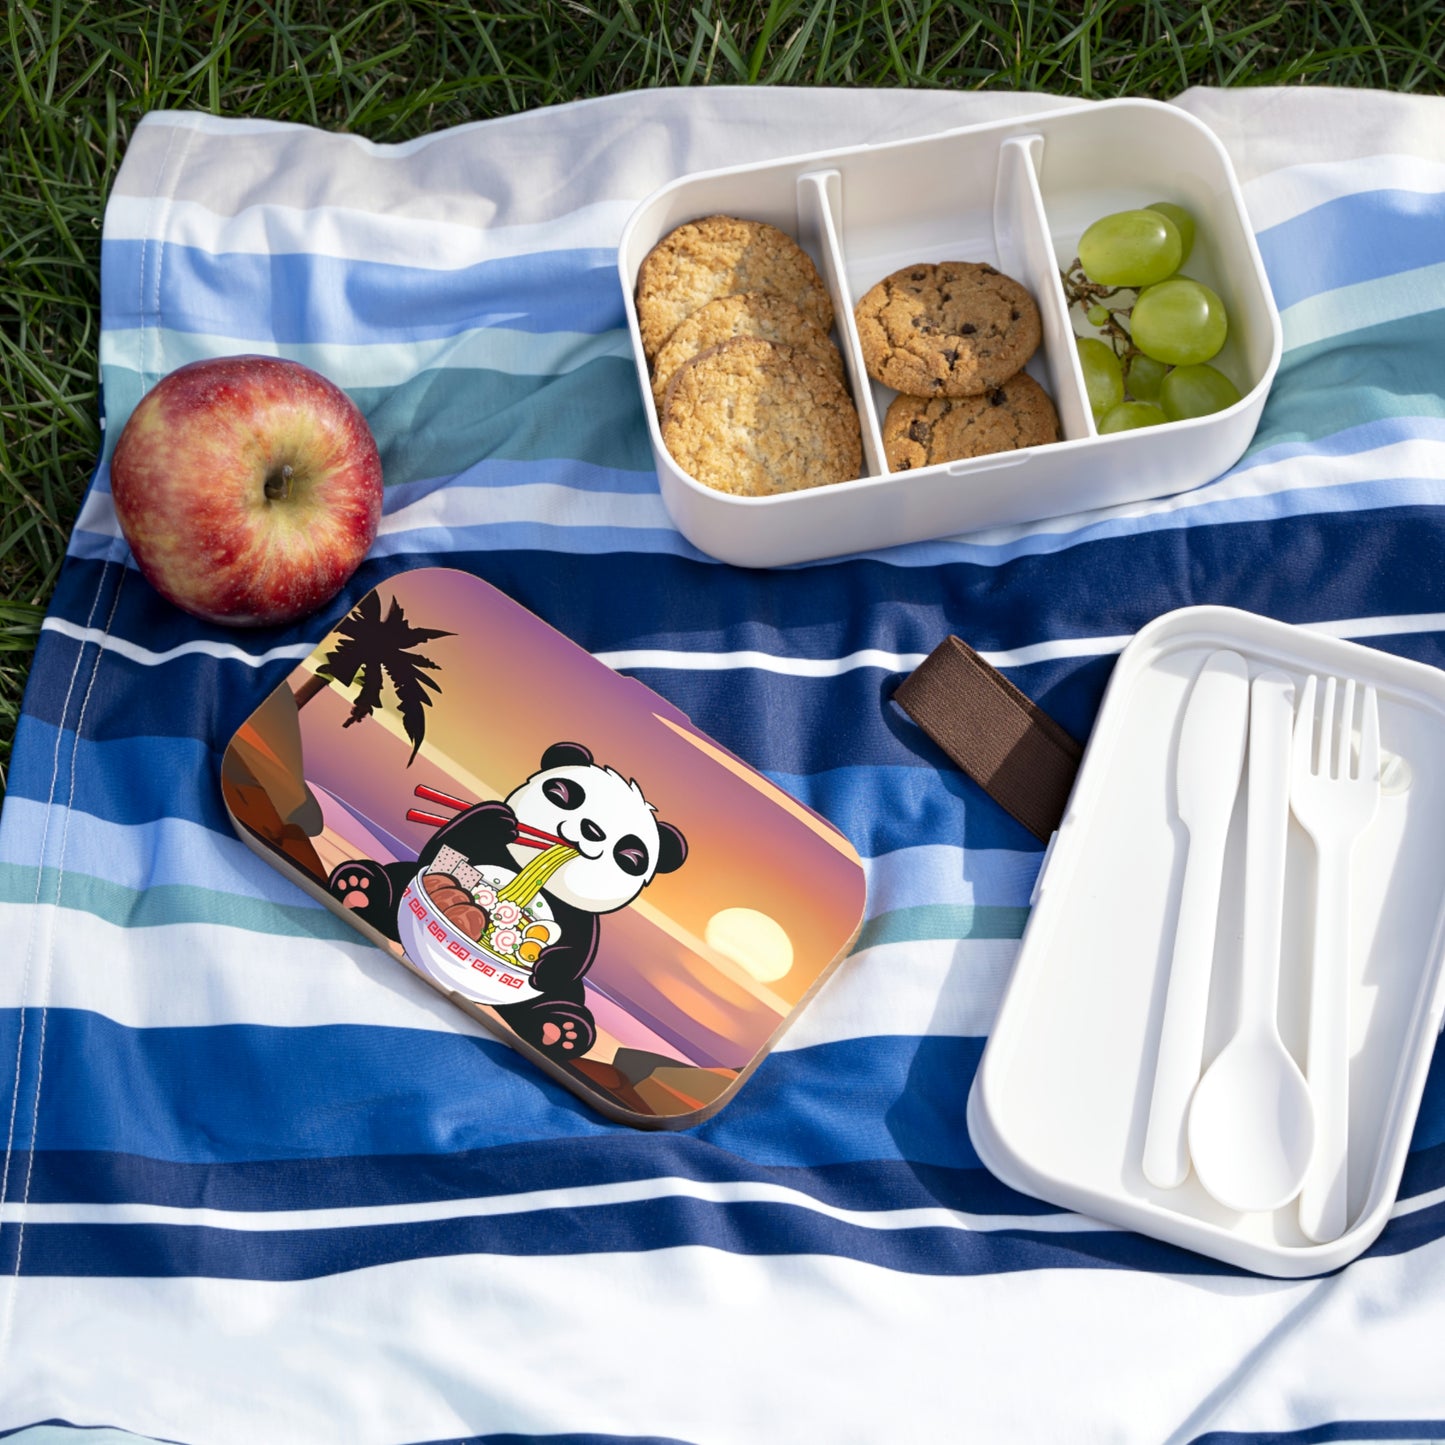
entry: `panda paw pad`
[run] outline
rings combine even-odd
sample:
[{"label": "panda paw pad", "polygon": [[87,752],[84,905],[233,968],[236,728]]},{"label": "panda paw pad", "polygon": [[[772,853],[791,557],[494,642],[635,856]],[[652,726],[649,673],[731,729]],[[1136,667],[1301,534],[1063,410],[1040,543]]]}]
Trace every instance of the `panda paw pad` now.
[{"label": "panda paw pad", "polygon": [[575,1051],[578,1043],[578,1032],[573,1021],[565,1020],[559,1025],[550,1021],[543,1024],[541,1032],[542,1045],[548,1048],[559,1048],[569,1051]]},{"label": "panda paw pad", "polygon": [[370,879],[362,875],[343,875],[336,880],[334,887],[342,903],[349,908],[357,909],[364,908],[369,900]]}]

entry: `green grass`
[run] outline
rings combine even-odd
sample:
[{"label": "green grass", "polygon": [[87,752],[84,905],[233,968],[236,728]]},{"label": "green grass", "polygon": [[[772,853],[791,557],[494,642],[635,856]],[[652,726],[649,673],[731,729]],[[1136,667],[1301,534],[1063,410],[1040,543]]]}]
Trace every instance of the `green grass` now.
[{"label": "green grass", "polygon": [[104,200],[133,128],[148,109],[179,108],[306,122],[394,143],[445,126],[590,96],[663,85],[756,84],[1032,89],[1092,98],[1129,94],[1168,98],[1190,85],[1320,84],[1445,93],[1445,27],[1437,0],[1244,3],[952,3],[948,0],[776,0],[772,3],[589,3],[585,0],[397,0],[349,6],[306,0],[207,0],[203,3],[8,0],[0,67],[0,488],[0,797],[29,660],[100,441],[97,423],[98,251]]}]

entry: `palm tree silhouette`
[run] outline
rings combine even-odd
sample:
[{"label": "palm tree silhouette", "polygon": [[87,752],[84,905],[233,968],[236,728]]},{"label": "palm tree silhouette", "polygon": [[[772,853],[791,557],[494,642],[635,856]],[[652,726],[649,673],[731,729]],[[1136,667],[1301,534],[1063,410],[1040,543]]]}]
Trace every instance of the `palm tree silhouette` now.
[{"label": "palm tree silhouette", "polygon": [[296,691],[295,699],[298,710],[332,681],[348,688],[360,678],[360,688],[343,728],[369,717],[382,700],[383,677],[391,681],[405,735],[413,745],[407,766],[413,762],[425,735],[426,709],[433,702],[427,691],[440,692],[440,685],[426,673],[438,669],[434,661],[409,649],[430,640],[456,634],[446,631],[411,626],[394,595],[384,618],[378,591],[369,592],[337,627],[341,637],[315,674]]}]

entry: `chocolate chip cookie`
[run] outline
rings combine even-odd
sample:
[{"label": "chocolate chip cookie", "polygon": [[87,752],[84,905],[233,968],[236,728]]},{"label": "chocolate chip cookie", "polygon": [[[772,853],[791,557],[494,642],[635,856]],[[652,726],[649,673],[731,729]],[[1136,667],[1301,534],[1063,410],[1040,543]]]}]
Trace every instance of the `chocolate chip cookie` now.
[{"label": "chocolate chip cookie", "polygon": [[716,215],[681,225],[664,237],[643,260],[637,277],[636,298],[639,326],[645,352],[650,362],[684,319],[717,297],[744,292],[766,292],[784,297],[814,318],[826,334],[834,321],[832,302],[812,260],[791,237],[769,223]]},{"label": "chocolate chip cookie", "polygon": [[904,394],[921,397],[960,397],[984,394],[1021,370],[1041,342],[1039,310],[1024,286],[989,265],[964,262],[909,265],[870,288],[854,311],[868,375]]},{"label": "chocolate chip cookie", "polygon": [[842,381],[845,370],[840,352],[814,318],[784,297],[766,292],[745,292],[711,300],[680,323],[658,352],[653,366],[652,387],[655,402],[661,410],[668,384],[678,367],[709,348],[738,336],[749,335],[800,349],[816,359]]},{"label": "chocolate chip cookie", "polygon": [[889,470],[897,472],[950,461],[1058,441],[1059,425],[1054,405],[1045,391],[1027,373],[1019,373],[979,396],[955,398],[939,397],[932,399],[899,394],[889,406],[883,425],[884,450]]},{"label": "chocolate chip cookie", "polygon": [[742,496],[763,496],[818,486],[857,477],[863,460],[858,415],[844,386],[831,371],[803,351],[747,335],[720,343],[679,367],[668,387],[662,419],[662,438],[679,466],[696,480],[719,491]]}]

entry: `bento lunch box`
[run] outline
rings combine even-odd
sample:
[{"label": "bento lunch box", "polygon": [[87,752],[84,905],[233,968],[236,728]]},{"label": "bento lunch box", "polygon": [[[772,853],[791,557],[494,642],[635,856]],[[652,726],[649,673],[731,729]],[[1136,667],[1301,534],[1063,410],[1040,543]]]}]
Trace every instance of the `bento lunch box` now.
[{"label": "bento lunch box", "polygon": [[[1178,493],[1214,478],[1240,458],[1254,433],[1283,348],[1280,322],[1229,157],[1209,128],[1175,107],[1147,100],[1117,100],[943,132],[926,138],[824,152],[678,178],[642,202],[625,227],[619,246],[619,273],[662,497],[678,529],[699,549],[726,562],[755,567],[777,566],[1054,517]],[[638,270],[650,250],[676,226],[713,213],[769,222],[793,236],[815,261],[835,304],[837,337],[862,428],[863,474],[854,480],[764,497],[731,496],[697,482],[675,464],[662,440],[634,303]],[[1061,441],[891,474],[884,459],[881,422],[894,393],[866,376],[853,314],[858,299],[880,279],[911,263],[947,260],[988,263],[1027,286],[1039,306],[1044,340],[1026,369],[1055,401]],[[1092,418],[1060,273],[1074,259],[1081,232],[1104,215],[1164,200],[1184,205],[1197,220],[1197,237],[1183,272],[1213,288],[1225,302],[1230,324],[1227,343],[1212,363],[1236,383],[1242,398],[1222,412],[1160,426],[1101,436]]]},{"label": "bento lunch box", "polygon": [[[1299,1279],[1336,1269],[1364,1252],[1400,1210],[1397,1195],[1445,1005],[1445,671],[1314,631],[1224,607],[1191,607],[1168,613],[1142,629],[1119,656],[1065,812],[1037,881],[1030,918],[968,1100],[969,1135],[985,1166],[1012,1188],[1260,1274]],[[1191,842],[1180,808],[1179,765],[1186,708],[1206,660],[1223,648],[1243,659],[1253,683],[1262,673],[1289,678],[1298,711],[1308,677],[1343,679],[1376,691],[1382,766],[1376,811],[1352,847],[1346,884],[1349,916],[1339,999],[1347,1021],[1346,1190],[1342,1232],[1322,1241],[1305,1234],[1298,1197],[1274,1208],[1228,1208],[1204,1189],[1196,1164],[1179,1183],[1164,1187],[1147,1177],[1146,1143]],[[1309,1054],[1311,990],[1320,986],[1316,932],[1322,852],[1291,810],[1285,837],[1276,1001],[1278,1033],[1303,1072],[1314,1074]],[[1200,1077],[1218,1060],[1240,1018],[1250,869],[1248,824],[1253,776],[1247,763],[1228,820],[1201,1043]],[[1273,1095],[1256,1100],[1259,1112],[1274,1108]]]}]

